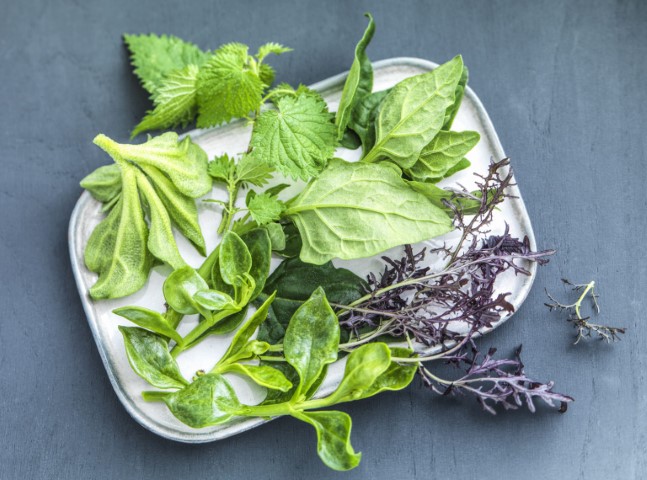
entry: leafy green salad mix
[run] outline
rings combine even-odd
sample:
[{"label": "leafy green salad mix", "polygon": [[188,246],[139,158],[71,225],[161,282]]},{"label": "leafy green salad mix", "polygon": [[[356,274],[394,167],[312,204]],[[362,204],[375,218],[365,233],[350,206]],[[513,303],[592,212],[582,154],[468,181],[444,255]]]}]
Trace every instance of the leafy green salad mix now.
[{"label": "leafy green salad mix", "polygon": [[[125,35],[135,72],[154,104],[131,134],[188,126],[215,127],[238,118],[252,126],[247,150],[211,158],[190,138],[168,131],[138,144],[120,144],[101,134],[93,142],[114,160],[90,174],[81,183],[103,206],[105,217],[92,232],[85,248],[85,266],[99,277],[89,291],[93,301],[129,296],[145,285],[152,267],[163,262],[173,270],[162,286],[167,308],[161,312],[137,306],[120,307],[113,312],[135,325],[120,327],[128,359],[135,373],[151,385],[142,398],[164,403],[177,419],[192,428],[203,428],[225,423],[236,417],[291,417],[309,424],[316,430],[318,456],[327,466],[341,471],[356,467],[361,459],[350,444],[351,417],[330,407],[407,387],[416,374],[435,391],[473,393],[488,411],[498,404],[513,409],[525,402],[533,410],[533,397],[563,406],[572,399],[526,377],[520,360],[495,360],[492,351],[483,356],[473,349],[472,336],[514,310],[504,295],[494,291],[494,282],[505,270],[528,275],[525,262],[544,262],[548,252],[532,252],[526,239],[488,233],[488,226],[513,179],[503,158],[479,176],[476,191],[442,189],[437,182],[471,166],[465,155],[480,141],[478,132],[451,130],[469,77],[460,55],[431,71],[405,79],[388,90],[373,91],[373,69],[366,52],[376,27],[368,14],[369,25],[358,43],[337,111],[332,113],[321,94],[302,85],[274,84],[275,71],[267,61],[292,49],[271,42],[251,54],[246,44],[230,43],[208,52],[173,36]],[[181,354],[211,336],[234,333],[225,355],[211,359],[190,379],[180,373]],[[405,246],[402,258],[385,258],[385,269],[363,279],[330,261],[375,257],[396,246]],[[265,400],[257,405],[242,404],[226,376],[240,375],[268,390]],[[199,225],[197,203],[215,188],[227,192],[227,200],[208,200],[223,212],[219,225]],[[454,231],[461,233],[458,245],[415,253],[410,245]],[[345,358],[343,377],[332,394],[316,395],[331,363]],[[175,235],[182,234],[205,259],[197,269],[187,264],[177,246]],[[446,381],[430,371],[429,362],[446,360],[465,371],[460,378]],[[334,156],[339,146],[361,150],[361,160],[351,163]],[[207,252],[202,227],[219,231],[221,243]],[[177,330],[186,315],[199,315],[199,322],[184,336]],[[285,199],[285,189],[298,181],[306,184],[297,195]],[[444,267],[435,272],[428,267],[429,255],[443,259]],[[467,323],[468,332],[456,333],[449,327],[456,319]],[[425,354],[432,346],[442,346],[440,354]],[[283,260],[272,272],[272,258]]]}]

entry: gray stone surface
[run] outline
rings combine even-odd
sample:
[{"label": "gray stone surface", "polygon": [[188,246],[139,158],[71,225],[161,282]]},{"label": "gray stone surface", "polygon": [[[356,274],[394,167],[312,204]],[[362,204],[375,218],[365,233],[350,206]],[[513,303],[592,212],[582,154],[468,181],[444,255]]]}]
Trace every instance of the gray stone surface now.
[{"label": "gray stone surface", "polygon": [[[371,9],[379,27],[369,52],[372,59],[411,55],[442,62],[461,52],[471,72],[471,84],[484,103],[512,160],[541,246],[558,248],[559,254],[540,272],[532,293],[515,318],[479,343],[498,346],[505,354],[522,342],[528,372],[541,379],[554,379],[558,389],[577,398],[565,416],[543,408],[534,415],[522,410],[489,417],[470,399],[437,398],[417,386],[344,407],[354,418],[353,443],[364,455],[361,466],[344,478],[531,478],[645,478],[647,474],[647,416],[645,297],[647,267],[641,247],[647,228],[645,219],[647,68],[647,3],[641,1],[517,2],[342,2],[158,1],[63,2],[3,0],[0,18],[0,276],[0,386],[0,479],[335,478],[316,458],[314,435],[307,427],[286,418],[222,442],[197,446],[178,444],[155,437],[131,420],[112,391],[81,309],[68,260],[66,233],[68,218],[80,192],[77,181],[107,159],[90,141],[100,131],[122,141],[150,104],[131,72],[120,36],[124,32],[172,33],[210,49],[234,39],[255,46],[272,39],[295,47],[297,51],[274,61],[282,81],[310,83],[347,69],[365,21],[361,14]],[[565,276],[576,281],[598,281],[604,321],[628,327],[626,339],[612,347],[588,341],[573,347],[570,326],[544,308],[544,288],[566,296],[558,278]]]}]

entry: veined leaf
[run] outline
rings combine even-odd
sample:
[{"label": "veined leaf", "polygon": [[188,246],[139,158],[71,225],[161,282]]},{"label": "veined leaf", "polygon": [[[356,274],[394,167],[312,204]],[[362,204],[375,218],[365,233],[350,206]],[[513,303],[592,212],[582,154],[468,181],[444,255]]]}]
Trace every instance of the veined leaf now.
[{"label": "veined leaf", "polygon": [[376,144],[363,160],[367,162],[373,162],[383,158],[389,158],[403,168],[409,168],[416,162],[422,149],[433,139],[443,126],[445,119],[445,111],[454,103],[456,89],[463,70],[462,58],[458,56],[430,72],[405,79],[394,87],[384,100],[376,121]]},{"label": "veined leaf", "polygon": [[186,266],[186,263],[180,255],[172,230],[171,220],[163,203],[150,183],[145,175],[139,171],[136,171],[137,181],[137,185],[147,203],[150,216],[150,230],[147,243],[148,249],[154,256],[176,269]]},{"label": "veined leaf", "polygon": [[182,338],[165,317],[159,313],[142,307],[131,306],[116,308],[113,313],[125,318],[139,326],[164,336],[173,340],[178,344],[182,344]]},{"label": "veined leaf", "polygon": [[250,145],[253,149],[250,155],[258,161],[276,168],[287,176],[306,180],[318,174],[324,167],[329,158],[333,155],[336,144],[336,130],[324,101],[312,95],[302,94],[296,97],[286,96],[277,100],[277,110],[267,110],[261,113],[254,125]]},{"label": "veined leaf", "polygon": [[189,383],[181,375],[178,365],[168,350],[168,341],[160,335],[138,327],[128,327],[120,326],[119,329],[123,336],[127,355],[130,365],[137,374],[153,386],[164,389],[171,388],[182,388]]},{"label": "veined leaf", "polygon": [[284,53],[291,52],[293,49],[274,42],[269,42],[265,44],[260,46],[256,55],[255,55],[258,60],[261,61],[270,54],[280,55]]},{"label": "veined leaf", "polygon": [[435,205],[446,213],[449,218],[453,218],[454,212],[445,202],[455,205],[465,215],[471,215],[477,213],[481,205],[481,191],[476,191],[471,194],[475,197],[473,198],[458,197],[454,192],[443,189],[431,183],[423,182],[409,181],[408,184],[415,190],[423,194]]},{"label": "veined leaf", "polygon": [[284,354],[287,362],[295,368],[299,375],[300,381],[293,398],[298,399],[301,393],[307,392],[311,386],[319,377],[324,367],[337,359],[340,332],[338,320],[327,300],[323,289],[319,287],[306,302],[301,305],[293,315],[287,328],[284,340]]},{"label": "veined leaf", "polygon": [[194,200],[178,191],[170,180],[157,169],[151,166],[142,166],[142,168],[152,183],[157,193],[174,225],[196,248],[203,256],[207,253],[204,239],[198,221],[197,209]]},{"label": "veined leaf", "polygon": [[140,289],[146,281],[152,264],[152,258],[147,249],[148,231],[138,194],[135,167],[125,164],[120,165],[122,173],[122,193],[119,201],[104,220],[92,232],[85,249],[85,261],[87,268],[99,274],[98,280],[90,289],[90,295],[95,299],[115,298],[128,295]]},{"label": "veined leaf", "polygon": [[195,117],[197,109],[196,81],[199,69],[197,65],[189,65],[181,69],[171,72],[158,85],[154,99],[155,108],[147,114],[133,130],[131,134],[131,139],[140,133],[152,130],[158,130],[188,125]]},{"label": "veined leaf", "polygon": [[239,283],[242,276],[249,273],[252,265],[252,258],[248,248],[241,238],[235,233],[228,231],[225,234],[219,247],[219,257],[218,262],[221,276],[225,283],[233,286]]},{"label": "veined leaf", "polygon": [[233,363],[226,366],[225,371],[227,372],[240,374],[248,377],[257,384],[266,388],[283,392],[289,391],[292,387],[292,382],[289,381],[282,372],[272,367],[265,365],[250,365],[238,363]]},{"label": "veined leaf", "polygon": [[218,374],[207,374],[198,377],[195,381],[181,390],[162,398],[174,416],[187,425],[194,428],[201,428],[223,423],[230,419],[241,407],[234,390],[225,378]]},{"label": "veined leaf", "polygon": [[248,203],[247,206],[252,217],[259,226],[267,224],[279,220],[284,207],[284,204],[277,197],[264,193],[253,196]]},{"label": "veined leaf", "polygon": [[269,180],[273,178],[272,174],[273,170],[269,165],[258,161],[250,155],[243,155],[236,165],[235,168],[235,174],[237,182],[248,183],[260,187],[264,186]]},{"label": "veined leaf", "polygon": [[274,294],[267,298],[267,299],[241,328],[237,332],[232,340],[228,349],[221,359],[224,359],[234,357],[242,351],[258,328],[267,317],[270,306],[274,299],[275,295]]},{"label": "veined leaf", "polygon": [[100,167],[95,170],[84,178],[80,183],[81,187],[89,191],[92,196],[97,200],[104,203],[110,202],[121,194],[122,184],[121,171],[119,165],[113,164]]},{"label": "veined leaf", "polygon": [[316,429],[318,443],[317,446],[317,451],[320,458],[326,465],[332,469],[340,471],[350,470],[358,465],[361,459],[361,453],[356,453],[353,448],[350,442],[350,437],[352,425],[352,419],[345,413],[337,411],[319,411],[317,412],[300,412],[293,414],[293,416],[312,425]]},{"label": "veined leaf", "polygon": [[204,52],[194,45],[173,36],[141,35],[130,35],[126,34],[123,39],[131,53],[131,59],[135,74],[139,77],[145,89],[155,97],[157,90],[163,82],[164,77],[173,72],[191,65],[199,66],[203,64],[209,56],[209,52]]},{"label": "veined leaf", "polygon": [[248,47],[241,44],[227,44],[217,50],[212,58],[202,66],[198,75],[197,84],[197,93],[199,112],[197,124],[200,128],[213,126],[230,120],[234,117],[245,117],[260,107],[264,83],[249,65]]},{"label": "veined leaf", "polygon": [[371,63],[365,51],[373,36],[375,31],[375,26],[372,15],[369,13],[364,14],[369,20],[369,24],[362,38],[355,48],[355,57],[343,88],[342,94],[335,120],[337,127],[337,140],[341,141],[344,135],[350,119],[351,113],[357,103],[364,97],[371,93],[373,85],[373,73]]},{"label": "veined leaf", "polygon": [[190,266],[186,266],[173,271],[165,280],[163,286],[163,291],[165,299],[171,308],[180,313],[187,315],[198,313],[198,309],[193,298],[196,293],[204,290],[208,290],[208,286],[205,280]]},{"label": "veined leaf", "polygon": [[455,95],[454,103],[448,108],[445,114],[445,120],[442,130],[449,130],[451,127],[462,102],[463,98],[465,89],[467,85],[469,74],[467,66],[463,66],[463,70],[460,79],[456,88]]},{"label": "veined leaf", "polygon": [[480,136],[478,132],[472,131],[455,132],[453,131],[440,131],[432,141],[426,146],[422,150],[419,158],[408,172],[413,179],[419,181],[438,181],[445,177],[450,170],[454,168],[473,147],[478,143]]},{"label": "veined leaf", "polygon": [[389,93],[390,89],[372,93],[362,98],[355,106],[352,111],[348,126],[358,135],[361,141],[364,155],[366,155],[373,147],[375,143],[375,122],[383,101]]},{"label": "veined leaf", "polygon": [[444,234],[453,228],[447,216],[423,195],[410,188],[394,168],[380,164],[350,163],[335,158],[320,176],[309,183],[299,196],[292,201],[285,212],[294,222],[300,231],[303,242],[300,259],[308,263],[321,264],[333,258],[350,259],[369,257],[395,246],[422,241]]}]

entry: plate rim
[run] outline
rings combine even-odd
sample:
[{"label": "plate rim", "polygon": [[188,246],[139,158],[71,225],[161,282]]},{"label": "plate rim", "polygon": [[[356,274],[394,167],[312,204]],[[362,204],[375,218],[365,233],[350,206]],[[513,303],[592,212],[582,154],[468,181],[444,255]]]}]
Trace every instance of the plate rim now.
[{"label": "plate rim", "polygon": [[[104,367],[114,391],[127,412],[142,426],[153,433],[169,440],[192,444],[213,442],[235,435],[267,423],[273,419],[242,417],[229,423],[229,428],[200,433],[198,428],[195,433],[181,432],[160,423],[153,422],[141,413],[139,408],[125,391],[116,375],[105,344],[101,341],[97,319],[94,314],[91,300],[81,274],[86,267],[76,255],[77,248],[76,235],[81,217],[81,213],[88,204],[95,201],[88,192],[84,190],[77,201],[71,214],[68,230],[68,246],[74,278],[84,311]],[[498,135],[486,110],[481,101],[468,85],[464,94],[474,104],[477,115],[491,141],[491,146],[499,160],[506,157]],[[530,274],[524,280],[517,295],[513,300],[514,312],[502,317],[489,328],[478,332],[477,337],[486,334],[497,328],[514,315],[527,298],[536,277],[537,263],[532,261],[527,268]],[[514,197],[515,210],[519,212],[519,222],[529,240],[530,248],[536,250],[536,241],[529,215],[517,184],[513,183],[508,189]],[[414,57],[394,57],[373,62],[374,70],[391,67],[413,67],[431,71],[439,65],[431,61]],[[312,84],[309,88],[322,92],[336,88],[346,80],[349,70]],[[234,128],[240,125],[241,121],[235,121],[228,124],[207,129],[194,129],[181,135],[196,139],[216,129]],[[442,345],[438,345],[429,351],[439,351]],[[505,175],[511,170],[509,164],[504,171]],[[318,396],[325,395],[330,392],[322,390]]]}]

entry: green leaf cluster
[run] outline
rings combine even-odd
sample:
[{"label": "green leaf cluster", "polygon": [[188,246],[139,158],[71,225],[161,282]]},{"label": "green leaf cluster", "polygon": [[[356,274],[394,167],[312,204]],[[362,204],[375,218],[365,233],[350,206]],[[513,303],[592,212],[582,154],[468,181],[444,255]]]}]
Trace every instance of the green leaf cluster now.
[{"label": "green leaf cluster", "polygon": [[99,274],[99,278],[89,291],[94,299],[115,298],[128,295],[140,289],[147,279],[155,258],[177,269],[186,265],[179,252],[174,238],[173,226],[189,240],[205,255],[205,244],[197,219],[197,211],[194,199],[211,190],[211,178],[206,174],[207,155],[188,138],[180,141],[175,133],[166,133],[139,145],[118,144],[102,134],[95,138],[95,143],[113,158],[115,164],[101,167],[83,179],[81,183],[97,200],[103,202],[107,217],[93,230],[85,249],[85,264],[90,270]]}]

